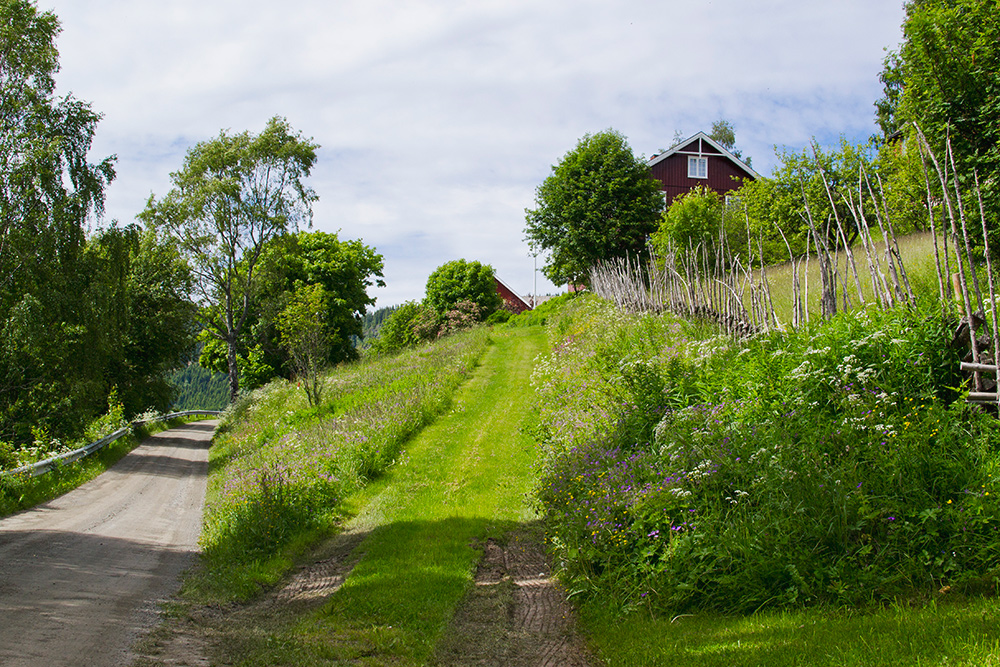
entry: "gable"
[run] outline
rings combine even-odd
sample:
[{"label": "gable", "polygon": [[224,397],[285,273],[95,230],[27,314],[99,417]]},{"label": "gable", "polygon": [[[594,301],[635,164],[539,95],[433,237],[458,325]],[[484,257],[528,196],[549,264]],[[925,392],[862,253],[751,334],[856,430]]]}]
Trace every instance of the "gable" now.
[{"label": "gable", "polygon": [[650,160],[651,175],[660,182],[668,203],[678,196],[698,187],[706,187],[721,194],[738,188],[745,179],[754,180],[760,177],[753,169],[705,134],[700,132]]}]

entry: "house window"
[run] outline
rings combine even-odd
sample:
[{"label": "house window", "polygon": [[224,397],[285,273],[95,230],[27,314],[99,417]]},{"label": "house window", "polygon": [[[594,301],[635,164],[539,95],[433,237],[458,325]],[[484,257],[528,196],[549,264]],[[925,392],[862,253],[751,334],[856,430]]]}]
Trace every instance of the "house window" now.
[{"label": "house window", "polygon": [[699,178],[703,179],[707,178],[707,157],[702,157],[688,156],[688,178]]}]

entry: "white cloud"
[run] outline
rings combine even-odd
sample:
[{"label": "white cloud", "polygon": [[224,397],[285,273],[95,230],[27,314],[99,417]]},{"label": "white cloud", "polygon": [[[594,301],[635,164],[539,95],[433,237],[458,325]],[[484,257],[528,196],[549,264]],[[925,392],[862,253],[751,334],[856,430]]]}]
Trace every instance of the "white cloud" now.
[{"label": "white cloud", "polygon": [[884,47],[896,48],[903,8],[895,2],[790,0],[739,1],[457,0],[288,0],[284,3],[238,0],[173,0],[168,3],[139,3],[122,0],[42,0],[41,8],[54,10],[62,21],[60,90],[89,101],[105,116],[95,141],[94,156],[117,153],[119,177],[108,191],[108,215],[127,222],[141,209],[150,193],[164,194],[188,147],[225,129],[259,131],[270,116],[280,115],[323,146],[311,183],[321,197],[316,207],[316,228],[364,240],[385,255],[387,287],[377,293],[382,306],[421,297],[426,276],[440,263],[459,257],[490,262],[516,290],[532,290],[532,261],[523,242],[524,209],[533,205],[534,188],[583,134],[613,127],[624,133],[637,153],[648,155],[670,143],[676,129],[692,134],[724,116],[736,126],[738,144],[760,172],[771,169],[774,144],[800,148],[814,136],[826,143],[843,134],[859,140],[874,132],[873,114]]}]

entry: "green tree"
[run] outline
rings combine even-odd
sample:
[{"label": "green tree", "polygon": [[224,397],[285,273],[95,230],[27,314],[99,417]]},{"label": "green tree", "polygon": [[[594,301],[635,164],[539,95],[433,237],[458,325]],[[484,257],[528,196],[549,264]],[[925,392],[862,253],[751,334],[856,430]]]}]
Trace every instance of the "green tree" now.
[{"label": "green tree", "polygon": [[[914,133],[913,123],[917,123],[941,155],[946,138],[950,138],[960,179],[969,187],[974,171],[978,173],[989,215],[987,220],[996,220],[1000,211],[1000,54],[1000,11],[995,0],[912,0],[905,5],[902,43],[898,51],[888,54],[881,76],[885,94],[876,104],[878,122],[886,136],[901,130],[906,136]],[[994,222],[992,232],[1000,233]]]},{"label": "green tree", "polygon": [[664,214],[659,229],[652,235],[651,242],[655,250],[663,257],[671,246],[677,252],[682,254],[702,246],[709,250],[714,248],[722,230],[723,216],[723,200],[717,193],[707,188],[696,188],[674,200]]},{"label": "green tree", "polygon": [[304,387],[310,406],[319,405],[322,393],[321,373],[328,363],[331,340],[336,332],[329,329],[325,318],[329,310],[327,304],[328,296],[321,283],[307,285],[300,285],[291,296],[287,305],[278,316],[277,325],[283,346],[288,352],[292,359],[298,380]]},{"label": "green tree", "polygon": [[0,439],[30,440],[29,425],[37,425],[59,438],[79,433],[85,421],[106,407],[101,376],[103,369],[87,344],[89,308],[83,305],[88,275],[81,261],[89,218],[103,213],[104,189],[114,177],[114,157],[92,164],[87,157],[100,116],[85,102],[55,95],[55,74],[58,69],[58,51],[54,42],[60,30],[58,19],[52,12],[39,12],[35,4],[26,0],[0,0],[0,310],[4,338],[0,346]]},{"label": "green tree", "polygon": [[274,117],[258,136],[245,132],[233,135],[223,132],[215,139],[199,143],[188,152],[181,170],[170,174],[174,188],[158,202],[151,197],[141,218],[166,230],[177,239],[179,247],[191,264],[205,306],[201,315],[205,329],[210,335],[226,345],[231,400],[236,398],[240,387],[237,355],[240,338],[251,311],[252,298],[258,283],[258,261],[268,242],[303,223],[310,226],[315,193],[304,182],[315,162],[317,145],[294,132],[285,119]]},{"label": "green tree", "polygon": [[[251,389],[266,383],[276,376],[291,377],[295,372],[294,361],[281,342],[277,324],[279,316],[297,290],[303,285],[321,285],[326,293],[324,317],[329,336],[328,355],[325,363],[332,365],[359,357],[355,342],[363,337],[363,318],[376,299],[368,293],[371,286],[384,286],[382,256],[359,240],[340,240],[337,234],[302,231],[277,237],[267,243],[258,261],[256,285],[250,299],[249,314],[237,344],[237,361],[240,368],[241,386]],[[207,340],[200,359],[206,368],[224,371],[227,367],[227,346],[220,341]]]},{"label": "green tree", "polygon": [[421,342],[421,338],[416,329],[415,324],[424,317],[426,312],[437,317],[426,305],[413,301],[409,301],[393,309],[380,328],[377,336],[371,343],[370,349],[376,354],[390,354]]},{"label": "green tree", "polygon": [[542,272],[555,283],[585,284],[591,267],[601,261],[617,257],[645,255],[648,236],[657,229],[664,203],[658,182],[652,178],[647,163],[634,155],[624,136],[612,129],[597,134],[584,136],[573,150],[566,154],[536,190],[535,208],[526,210],[526,238],[533,250],[550,253]]},{"label": "green tree", "polygon": [[425,303],[442,316],[455,309],[460,302],[467,301],[475,304],[479,322],[483,321],[503,305],[503,301],[498,292],[493,268],[477,261],[458,259],[446,263],[437,268],[428,278],[426,285]]},{"label": "green tree", "polygon": [[[262,319],[274,320],[274,314],[280,310],[300,285],[321,285],[328,295],[324,317],[329,329],[330,341],[327,363],[334,364],[355,359],[359,356],[354,341],[363,337],[363,319],[369,308],[375,305],[375,298],[368,293],[373,286],[384,286],[383,276],[384,264],[383,257],[373,248],[364,244],[361,240],[341,240],[337,234],[322,232],[301,232],[276,239],[269,243],[262,256],[260,289],[256,297],[261,306]],[[273,349],[273,340],[264,333],[258,340],[268,349]]]},{"label": "green tree", "polygon": [[133,415],[149,408],[164,410],[173,402],[175,391],[168,375],[190,355],[194,342],[194,322],[196,308],[189,298],[192,287],[191,272],[172,239],[162,236],[153,228],[141,230],[135,224],[122,228],[114,226],[100,231],[88,242],[84,259],[88,275],[86,302],[91,308],[91,321],[87,327],[87,346],[97,358],[105,392],[117,386],[119,399],[127,414]]},{"label": "green tree", "polygon": [[[824,150],[816,146],[804,150],[779,152],[777,164],[769,177],[746,183],[736,192],[741,209],[730,218],[728,212],[726,225],[743,233],[728,233],[729,248],[746,261],[749,254],[759,263],[761,247],[766,264],[788,260],[789,247],[796,256],[804,253],[807,245],[814,249],[817,237],[832,250],[856,242],[859,232],[856,215],[864,215],[874,236],[880,237],[879,218],[888,219],[897,234],[920,229],[926,222],[926,212],[919,205],[924,196],[916,190],[913,158],[917,154],[901,155],[890,146],[878,146],[873,142],[857,145],[842,140],[839,148]],[[875,206],[876,201],[881,202],[884,193],[889,208]],[[749,224],[750,246],[748,250],[746,228],[739,225]],[[818,234],[812,235],[809,224],[811,218]]]}]

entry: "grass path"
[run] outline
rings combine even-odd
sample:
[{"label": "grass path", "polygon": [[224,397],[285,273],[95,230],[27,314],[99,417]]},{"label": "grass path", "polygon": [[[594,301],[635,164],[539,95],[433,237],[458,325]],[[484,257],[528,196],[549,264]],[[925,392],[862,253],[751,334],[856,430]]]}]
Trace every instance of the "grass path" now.
[{"label": "grass path", "polygon": [[246,623],[228,630],[229,639],[223,641],[228,662],[241,665],[320,664],[426,664],[462,599],[472,587],[481,548],[488,540],[501,541],[511,530],[534,519],[529,494],[533,481],[534,444],[522,429],[532,421],[532,397],[529,380],[534,358],[545,348],[545,336],[540,327],[498,333],[480,366],[456,395],[453,408],[409,443],[403,463],[347,503],[353,517],[344,530],[358,537],[354,553],[356,563],[327,603],[296,618]]}]

